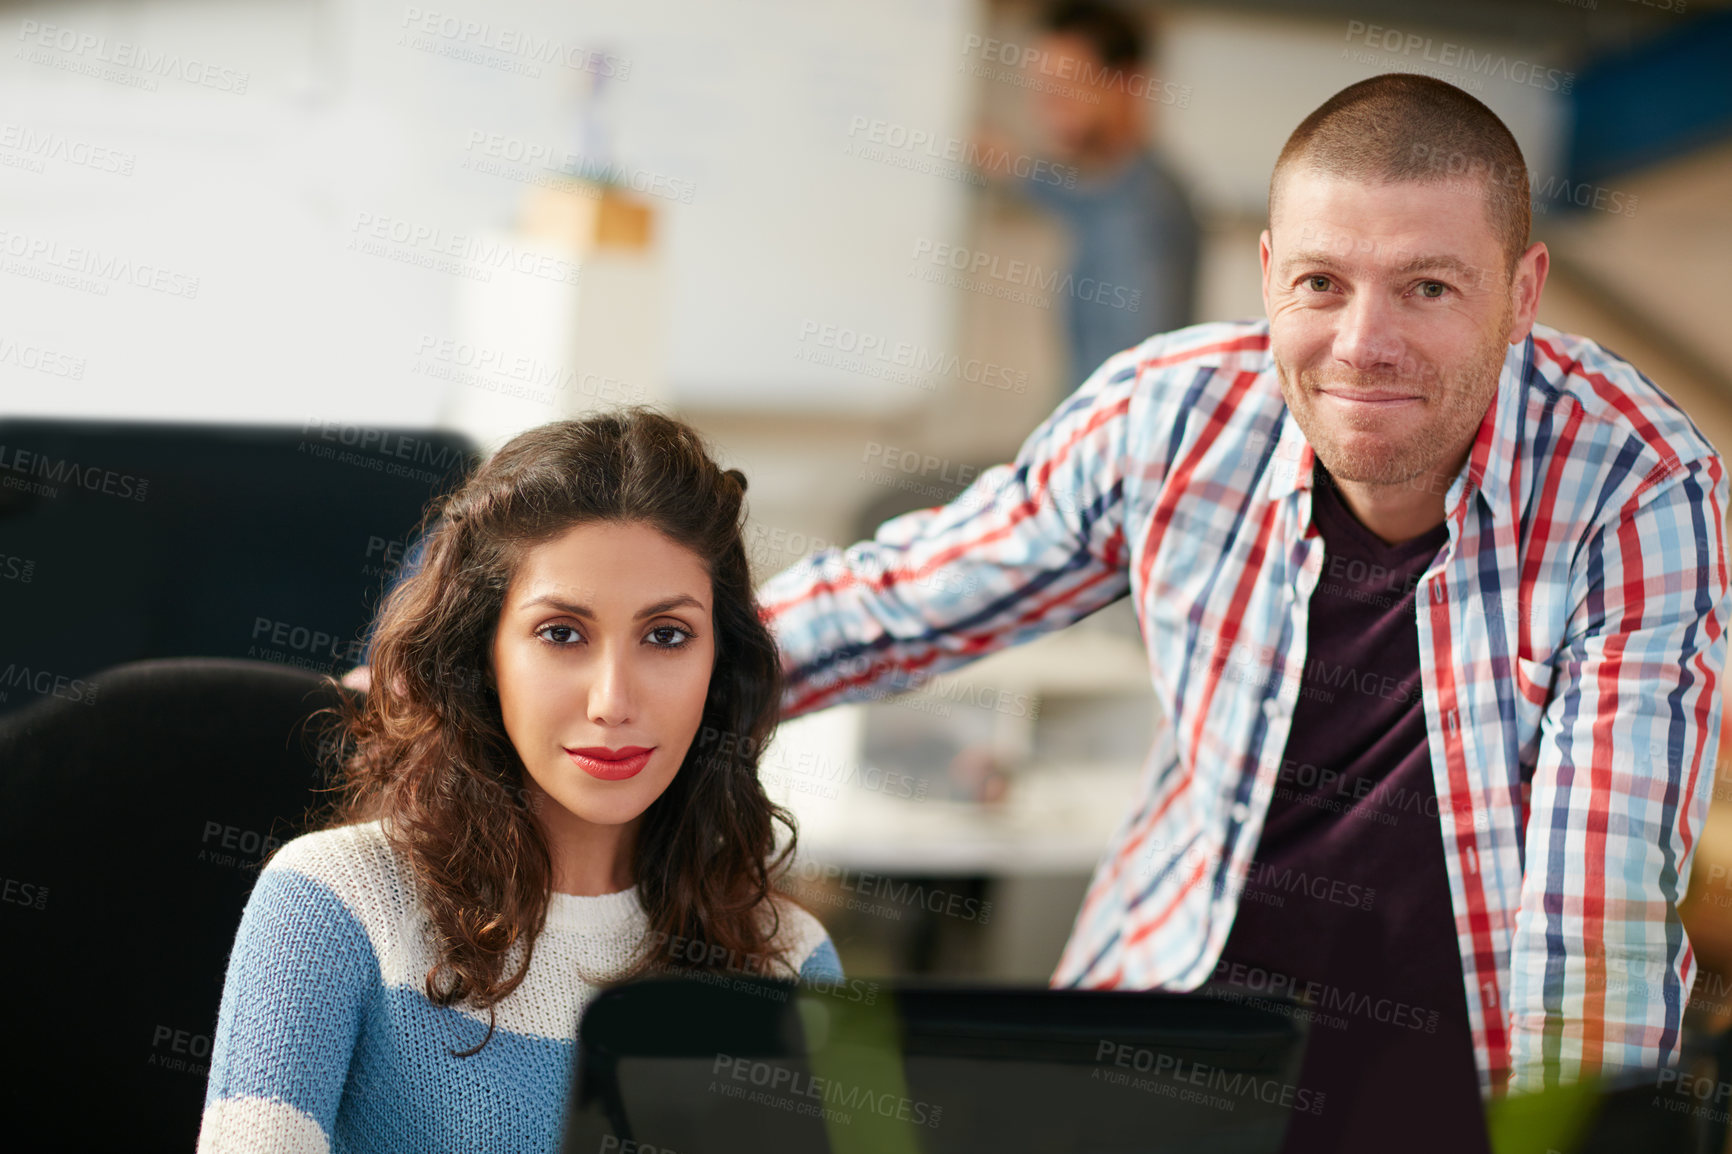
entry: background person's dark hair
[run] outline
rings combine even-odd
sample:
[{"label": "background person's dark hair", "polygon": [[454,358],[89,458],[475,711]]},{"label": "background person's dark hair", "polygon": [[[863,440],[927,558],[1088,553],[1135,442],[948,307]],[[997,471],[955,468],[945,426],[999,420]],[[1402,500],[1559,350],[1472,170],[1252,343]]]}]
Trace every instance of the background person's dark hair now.
[{"label": "background person's dark hair", "polygon": [[1391,73],[1370,78],[1341,90],[1305,118],[1289,137],[1275,164],[1270,183],[1269,214],[1273,222],[1285,174],[1299,165],[1339,178],[1367,183],[1468,183],[1484,195],[1490,222],[1504,249],[1510,273],[1527,247],[1532,222],[1528,174],[1519,146],[1501,119],[1477,98],[1444,81],[1417,74]]},{"label": "background person's dark hair", "polygon": [[1134,68],[1142,62],[1146,46],[1144,30],[1136,19],[1122,9],[1094,0],[1065,0],[1049,7],[1043,15],[1040,27],[1047,33],[1076,36],[1089,43],[1101,63],[1110,68]]},{"label": "background person's dark hair", "polygon": [[[757,760],[776,723],[781,681],[776,645],[758,616],[742,535],[744,475],[717,467],[693,428],[647,409],[630,409],[538,427],[513,439],[430,514],[423,567],[396,587],[382,608],[373,646],[371,689],[345,719],[339,794],[323,828],[380,819],[394,847],[406,856],[437,933],[437,962],[425,976],[427,995],[438,1006],[467,1001],[491,1012],[525,977],[547,910],[553,869],[548,846],[529,808],[526,771],[504,728],[500,703],[489,676],[491,643],[509,584],[526,550],[584,522],[643,523],[697,554],[711,574],[716,658],[699,732],[668,789],[646,810],[634,851],[634,876],[649,923],[648,947],[633,970],[708,968],[769,972],[776,926],[772,888],[793,852],[792,819],[766,797],[757,775]],[[788,826],[789,842],[776,854],[775,821]],[[657,949],[676,940],[704,945],[701,951]],[[505,972],[518,948],[522,964]]]}]

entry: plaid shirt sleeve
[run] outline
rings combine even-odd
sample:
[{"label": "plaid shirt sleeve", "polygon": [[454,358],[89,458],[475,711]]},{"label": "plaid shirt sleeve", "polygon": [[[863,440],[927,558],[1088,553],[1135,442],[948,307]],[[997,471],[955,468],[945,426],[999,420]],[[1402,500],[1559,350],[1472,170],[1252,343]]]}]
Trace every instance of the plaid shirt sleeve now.
[{"label": "plaid shirt sleeve", "polygon": [[786,676],[783,716],[917,687],[926,677],[1073,622],[1125,595],[1129,587],[1123,518],[1126,431],[1135,394],[1138,361],[1134,349],[1111,358],[1027,438],[1013,463],[990,468],[947,506],[917,510],[885,522],[870,541],[817,553],[770,579],[758,592],[762,613],[778,640]]},{"label": "plaid shirt sleeve", "polygon": [[1621,1070],[1656,1067],[1676,1057],[1682,1013],[1696,965],[1676,909],[1686,890],[1694,843],[1708,809],[1721,717],[1719,686],[1729,605],[1723,537],[1728,485],[1718,457],[1710,456],[1663,469],[1606,515],[1572,565],[1571,618],[1556,658],[1553,693],[1545,708],[1526,821],[1524,870],[1512,941],[1508,1015],[1512,1092]]}]

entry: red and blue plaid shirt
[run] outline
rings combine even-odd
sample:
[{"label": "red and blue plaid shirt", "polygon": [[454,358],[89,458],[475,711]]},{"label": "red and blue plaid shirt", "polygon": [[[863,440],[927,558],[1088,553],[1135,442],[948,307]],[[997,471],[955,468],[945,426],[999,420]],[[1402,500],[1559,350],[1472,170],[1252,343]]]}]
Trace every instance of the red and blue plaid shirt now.
[{"label": "red and blue plaid shirt", "polygon": [[[1674,1056],[1696,962],[1677,913],[1710,794],[1722,709],[1717,691],[1729,608],[1723,529],[1728,485],[1720,458],[1687,416],[1636,369],[1588,340],[1541,327],[1507,351],[1499,386],[1465,464],[1445,495],[1449,539],[1415,591],[1425,710],[1451,892],[1482,1093],[1661,1064]],[[1158,336],[1107,361],[1026,440],[1014,463],[990,469],[952,503],[888,520],[869,543],[818,553],[768,581],[759,597],[785,657],[787,716],[891,689],[1068,624],[1129,593],[1147,645],[1151,680],[1166,717],[1139,792],[1101,859],[1052,983],[1061,986],[1187,990],[1207,980],[1226,940],[1276,780],[1305,663],[1308,603],[1326,559],[1312,515],[1312,450],[1282,402],[1265,322],[1201,325]]]}]

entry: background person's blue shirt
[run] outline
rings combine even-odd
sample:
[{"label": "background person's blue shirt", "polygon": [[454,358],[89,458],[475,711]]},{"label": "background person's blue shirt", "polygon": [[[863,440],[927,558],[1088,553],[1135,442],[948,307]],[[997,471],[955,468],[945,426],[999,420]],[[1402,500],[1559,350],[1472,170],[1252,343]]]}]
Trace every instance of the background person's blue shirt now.
[{"label": "background person's blue shirt", "polygon": [[1200,246],[1199,227],[1189,197],[1169,166],[1153,151],[1141,150],[1113,172],[1095,179],[1079,180],[1071,187],[1030,178],[1020,184],[1027,197],[1062,217],[1073,247],[1069,291],[1063,292],[1069,371],[1066,393],[1077,388],[1103,361],[1153,335],[1192,324]]}]

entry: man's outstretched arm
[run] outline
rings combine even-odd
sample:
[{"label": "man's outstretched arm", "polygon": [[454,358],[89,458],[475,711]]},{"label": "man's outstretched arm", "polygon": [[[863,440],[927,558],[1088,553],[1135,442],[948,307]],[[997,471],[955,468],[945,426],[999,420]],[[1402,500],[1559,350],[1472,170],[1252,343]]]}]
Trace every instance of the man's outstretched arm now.
[{"label": "man's outstretched arm", "polygon": [[1681,1021],[1696,964],[1676,909],[1685,894],[1695,841],[1707,813],[1721,722],[1720,688],[1729,608],[1723,529],[1728,485],[1718,457],[1692,461],[1632,501],[1586,545],[1575,597],[1578,617],[1555,662],[1558,687],[1544,713],[1539,758],[1532,781],[1521,898],[1512,946],[1510,1000],[1511,1090],[1519,1092],[1627,1069],[1656,1068],[1677,1058]]},{"label": "man's outstretched arm", "polygon": [[1123,596],[1129,587],[1128,546],[1124,521],[1127,428],[1147,400],[1137,389],[1137,357],[1134,349],[1110,359],[1027,438],[1013,463],[989,469],[951,503],[891,518],[867,542],[817,553],[771,578],[758,592],[766,619],[778,640],[787,677],[783,716],[918,685],[928,676],[1073,622]]}]

